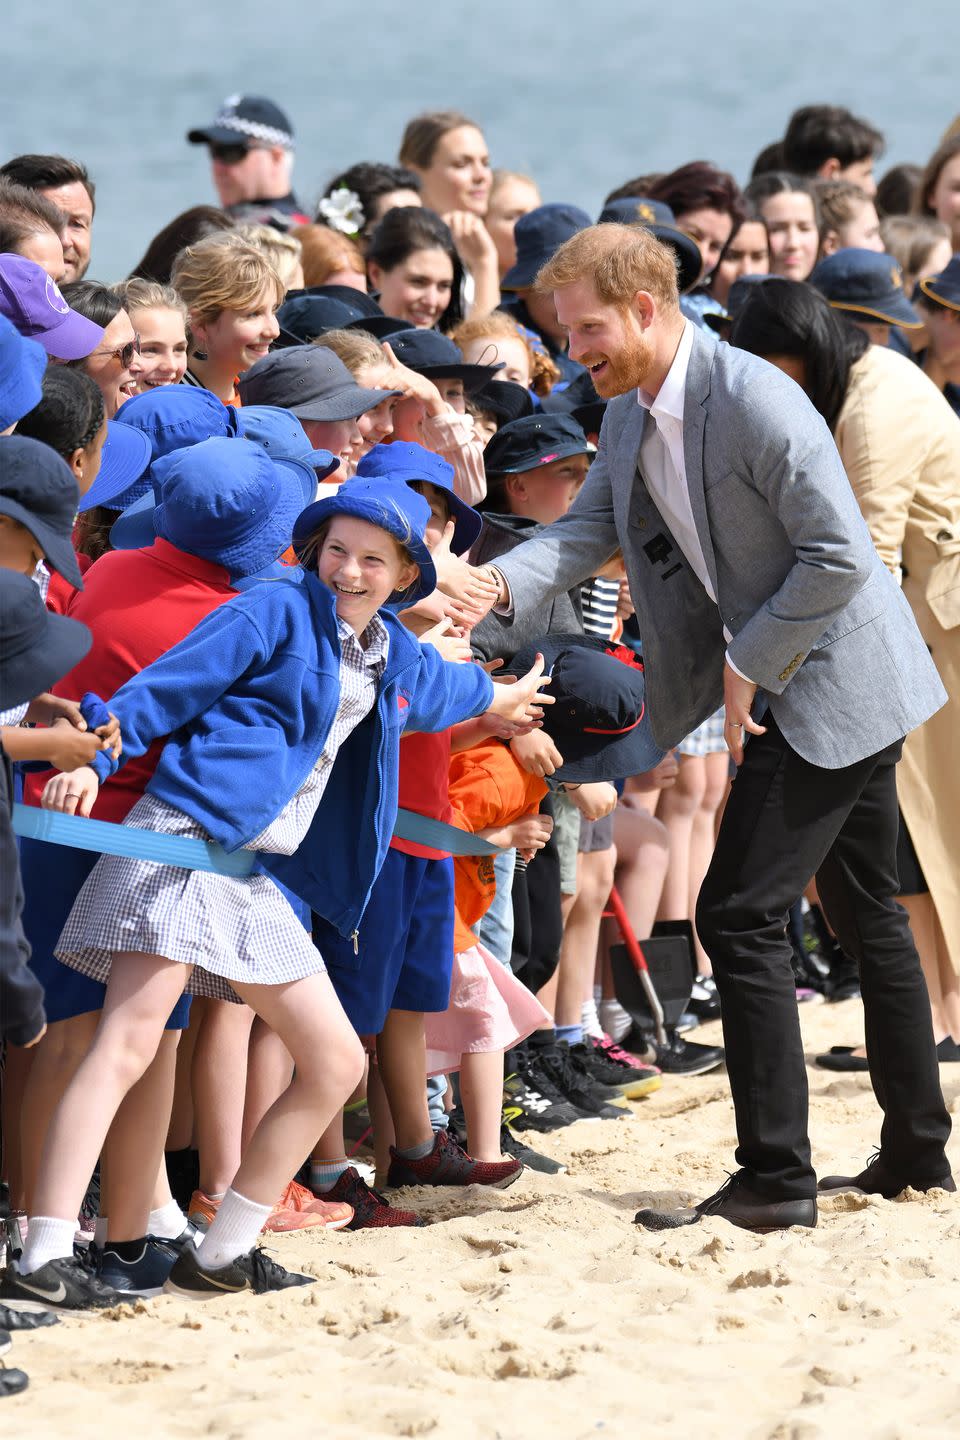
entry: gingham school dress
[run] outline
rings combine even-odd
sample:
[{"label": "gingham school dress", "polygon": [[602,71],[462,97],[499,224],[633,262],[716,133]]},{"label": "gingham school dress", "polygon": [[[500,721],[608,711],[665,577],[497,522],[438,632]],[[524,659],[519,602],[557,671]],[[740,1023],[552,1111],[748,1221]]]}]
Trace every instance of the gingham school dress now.
[{"label": "gingham school dress", "polygon": [[701,724],[676,747],[682,755],[701,756],[727,751],[727,747],[724,738],[725,709],[721,708]]},{"label": "gingham school dress", "polygon": [[[233,877],[123,857],[102,856],[79,893],[55,951],[59,961],[105,984],[116,952],[153,954],[194,967],[185,989],[189,994],[235,1001],[239,998],[229,982],[273,985],[291,982],[325,970],[322,958],[281,891],[266,874]],[[361,640],[338,618],[341,648],[340,695],[336,716],[320,758],[304,785],[270,824],[243,848],[292,855],[306,835],[323,793],[339,746],[374,706],[387,655],[389,634],[376,615]],[[127,815],[124,824],[207,841],[211,838],[196,821],[158,797],[146,793]]]}]

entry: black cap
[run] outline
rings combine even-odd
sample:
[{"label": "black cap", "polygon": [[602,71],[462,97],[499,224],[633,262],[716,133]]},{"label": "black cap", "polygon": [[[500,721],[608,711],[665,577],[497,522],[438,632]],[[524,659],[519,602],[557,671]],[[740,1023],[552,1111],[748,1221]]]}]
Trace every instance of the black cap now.
[{"label": "black cap", "polygon": [[48,445],[31,438],[14,434],[0,439],[0,512],[19,522],[33,535],[44,554],[48,567],[58,572],[73,588],[84,588],[71,537],[80,499],[76,481],[65,461]]},{"label": "black cap", "polygon": [[488,475],[523,473],[554,461],[588,453],[588,445],[581,426],[569,415],[540,413],[518,419],[501,427],[488,443],[484,451],[484,465]]},{"label": "black cap", "polygon": [[494,415],[500,426],[520,418],[534,414],[535,406],[530,392],[518,383],[493,378],[471,394],[471,401],[477,407]]},{"label": "black cap", "polygon": [[672,208],[664,202],[642,197],[624,197],[607,203],[601,212],[597,223],[618,223],[647,228],[659,240],[674,250],[678,260],[678,288],[683,294],[697,283],[702,269],[702,257],[699,247],[692,237],[678,227]]},{"label": "black cap", "polygon": [[294,149],[293,128],[286,114],[272,100],[254,95],[231,95],[224,100],[213,122],[207,126],[190,130],[186,137],[191,144],[255,144],[283,146],[288,149]]},{"label": "black cap", "polygon": [[435,330],[409,328],[389,336],[390,346],[399,361],[410,369],[431,379],[449,378],[462,380],[466,391],[472,393],[492,378],[496,372],[504,368],[502,363],[490,365],[470,364],[464,362],[462,353],[455,343]]},{"label": "black cap", "polygon": [[620,780],[652,770],[666,753],[656,745],[646,720],[644,676],[641,659],[627,647],[595,637],[575,634],[549,634],[516,652],[505,673],[523,675],[533,664],[538,653],[543,655],[554,703],[545,708],[543,727],[562,755],[564,763],[553,775],[554,783],[585,783]]},{"label": "black cap", "polygon": [[84,657],[91,647],[93,636],[85,624],[48,612],[38,587],[29,577],[7,569],[0,569],[0,710],[11,710],[46,692]]}]

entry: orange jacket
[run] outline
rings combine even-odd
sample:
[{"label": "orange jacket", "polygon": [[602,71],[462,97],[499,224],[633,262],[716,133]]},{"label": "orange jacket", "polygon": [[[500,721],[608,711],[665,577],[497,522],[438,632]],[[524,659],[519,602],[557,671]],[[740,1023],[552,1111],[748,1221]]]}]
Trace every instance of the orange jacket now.
[{"label": "orange jacket", "polygon": [[[509,824],[526,815],[535,813],[548,788],[543,779],[529,774],[516,762],[508,746],[493,738],[453,755],[450,770],[449,796],[453,812],[452,823],[470,833]],[[457,952],[471,948],[477,941],[470,928],[490,908],[496,889],[492,855],[455,857],[455,897],[456,909],[455,948]]]}]

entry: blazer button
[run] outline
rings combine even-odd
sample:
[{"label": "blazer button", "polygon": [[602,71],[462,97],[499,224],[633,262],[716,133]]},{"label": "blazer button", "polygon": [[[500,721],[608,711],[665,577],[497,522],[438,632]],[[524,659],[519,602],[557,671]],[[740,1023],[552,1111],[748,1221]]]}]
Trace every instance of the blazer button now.
[{"label": "blazer button", "polygon": [[943,529],[938,532],[936,538],[937,542],[946,542],[953,539],[953,535],[949,530]]},{"label": "blazer button", "polygon": [[786,682],[789,678],[790,674],[789,670],[785,670],[780,673],[778,678],[782,682]]},{"label": "blazer button", "polygon": [[646,518],[642,516],[635,517],[634,523],[637,529],[646,529],[647,523]]}]

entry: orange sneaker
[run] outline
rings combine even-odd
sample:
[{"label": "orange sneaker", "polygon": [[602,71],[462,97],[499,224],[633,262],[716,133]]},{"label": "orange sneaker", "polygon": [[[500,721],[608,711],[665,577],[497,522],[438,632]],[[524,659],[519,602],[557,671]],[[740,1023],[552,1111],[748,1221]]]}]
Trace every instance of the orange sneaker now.
[{"label": "orange sneaker", "polygon": [[188,1209],[188,1220],[197,1230],[205,1232],[216,1214],[220,1203],[219,1199],[214,1199],[198,1188],[192,1194]]},{"label": "orange sneaker", "polygon": [[307,1215],[315,1215],[321,1217],[326,1228],[337,1230],[346,1228],[354,1218],[353,1207],[344,1202],[324,1200],[314,1196],[310,1189],[292,1180],[281,1197],[280,1207]]}]

